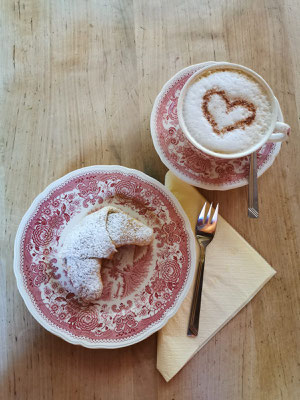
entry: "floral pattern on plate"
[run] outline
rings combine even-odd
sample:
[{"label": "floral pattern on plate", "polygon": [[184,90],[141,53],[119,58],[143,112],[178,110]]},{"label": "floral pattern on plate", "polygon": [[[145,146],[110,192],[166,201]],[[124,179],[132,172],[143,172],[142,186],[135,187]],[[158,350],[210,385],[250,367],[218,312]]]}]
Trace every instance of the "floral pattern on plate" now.
[{"label": "floral pattern on plate", "polygon": [[[185,295],[192,280],[195,261],[195,252],[193,235],[188,220],[176,199],[160,184],[142,173],[117,166],[94,166],[75,171],[50,185],[35,201],[22,220],[17,235],[15,245],[15,262],[14,267],[19,289],[31,313],[45,328],[71,342],[89,347],[119,347],[131,344],[143,339],[164,325],[168,318],[174,314]],[[58,257],[59,250],[63,237],[76,222],[85,215],[107,205],[113,205],[152,227],[154,231],[154,239],[151,245],[142,247],[134,246],[123,246],[112,260],[102,260],[102,275],[104,290],[101,299],[90,304],[85,304],[72,293],[64,265]]]}]

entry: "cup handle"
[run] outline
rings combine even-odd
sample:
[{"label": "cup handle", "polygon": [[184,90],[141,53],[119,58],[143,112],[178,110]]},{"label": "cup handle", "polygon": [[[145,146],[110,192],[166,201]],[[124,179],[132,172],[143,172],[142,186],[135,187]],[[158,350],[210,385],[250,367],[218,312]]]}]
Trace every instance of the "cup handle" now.
[{"label": "cup handle", "polygon": [[276,122],[275,127],[273,132],[270,136],[268,140],[268,142],[281,142],[287,139],[290,133],[290,126],[282,122]]}]

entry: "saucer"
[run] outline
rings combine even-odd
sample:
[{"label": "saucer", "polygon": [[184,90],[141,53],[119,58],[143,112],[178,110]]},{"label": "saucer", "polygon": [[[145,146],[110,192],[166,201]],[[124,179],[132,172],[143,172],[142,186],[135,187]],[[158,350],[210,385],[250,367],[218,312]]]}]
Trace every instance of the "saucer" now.
[{"label": "saucer", "polygon": [[[180,93],[185,83],[193,73],[213,62],[207,62],[190,66],[182,70],[173,76],[163,87],[156,99],[153,108],[151,116],[151,134],[155,148],[163,163],[176,175],[181,179],[192,185],[209,190],[228,190],[243,186],[248,185],[249,163],[249,156],[233,159],[226,159],[216,158],[206,154],[192,145],[185,136],[179,125],[177,113],[177,104]],[[257,156],[258,176],[260,176],[272,165],[281,148],[281,143],[272,143],[268,142],[257,151]],[[278,114],[278,121],[283,122],[283,116],[278,102],[279,116]]]}]

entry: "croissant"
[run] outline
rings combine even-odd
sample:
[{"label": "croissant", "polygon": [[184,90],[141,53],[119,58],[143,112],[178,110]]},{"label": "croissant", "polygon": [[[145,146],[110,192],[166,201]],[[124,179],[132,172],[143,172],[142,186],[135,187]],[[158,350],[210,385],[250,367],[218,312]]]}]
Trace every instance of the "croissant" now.
[{"label": "croissant", "polygon": [[144,224],[115,207],[107,206],[98,211],[92,213],[83,218],[66,237],[62,246],[61,255],[67,267],[67,273],[73,288],[73,292],[80,298],[86,301],[91,301],[99,299],[102,293],[103,287],[101,276],[101,259],[106,258],[110,259],[117,252],[117,248],[124,245],[136,245],[140,246],[149,245],[153,239],[153,230]]}]

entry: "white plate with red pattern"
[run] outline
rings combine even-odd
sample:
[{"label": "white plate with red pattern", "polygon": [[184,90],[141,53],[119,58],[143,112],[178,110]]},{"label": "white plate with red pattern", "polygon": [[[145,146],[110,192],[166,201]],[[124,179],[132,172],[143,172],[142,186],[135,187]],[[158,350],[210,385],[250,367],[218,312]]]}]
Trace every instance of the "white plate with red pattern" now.
[{"label": "white plate with red pattern", "polygon": [[[210,190],[225,190],[237,188],[248,184],[249,164],[249,156],[236,159],[226,159],[216,158],[208,155],[193,146],[184,135],[179,125],[177,114],[177,103],[182,88],[191,75],[203,67],[213,63],[211,61],[190,66],[182,70],[172,77],[163,87],[156,99],[153,108],[151,116],[151,133],[155,148],[163,163],[177,176],[188,183],[198,187]],[[281,143],[266,143],[257,153],[258,176],[260,176],[271,166],[279,152],[281,147]],[[279,111],[278,120],[283,122],[283,118],[281,110],[279,105]]]},{"label": "white plate with red pattern", "polygon": [[[160,183],[138,171],[118,166],[92,166],[74,171],[49,185],[34,201],[20,223],[15,242],[14,270],[19,291],[33,317],[49,331],[69,342],[91,348],[115,348],[130,345],[144,339],[162,327],[176,312],[188,291],[194,274],[195,262],[195,242],[189,221],[176,198]],[[64,230],[81,214],[86,214],[107,205],[113,205],[125,211],[154,229],[154,239],[151,245],[143,247],[127,246],[120,248],[112,260],[104,260],[101,273],[104,285],[104,290],[101,299],[89,305],[80,302],[68,288],[66,272],[58,256],[58,249]]]}]

